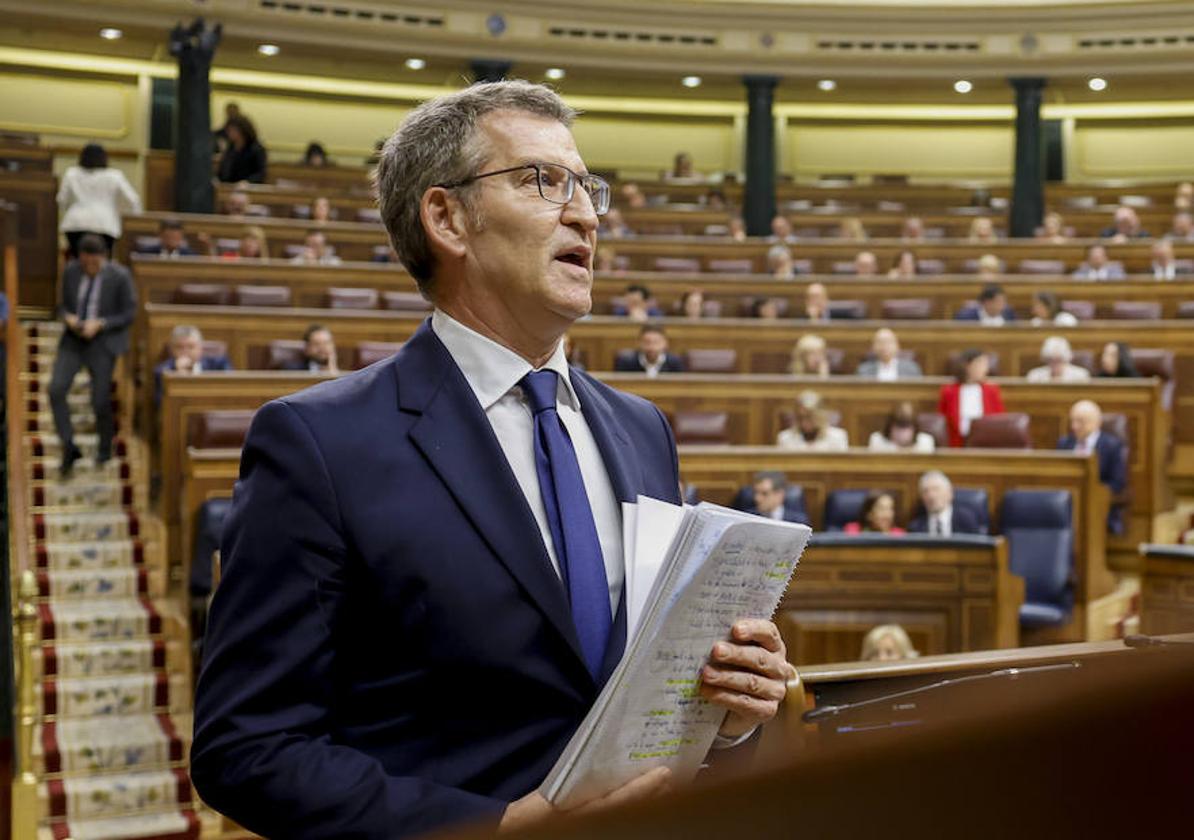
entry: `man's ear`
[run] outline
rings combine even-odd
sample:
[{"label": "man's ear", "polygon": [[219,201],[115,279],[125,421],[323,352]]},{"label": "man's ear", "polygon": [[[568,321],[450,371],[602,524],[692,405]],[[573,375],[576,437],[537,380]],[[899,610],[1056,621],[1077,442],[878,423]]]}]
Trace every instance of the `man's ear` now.
[{"label": "man's ear", "polygon": [[465,255],[469,231],[465,209],[459,200],[447,189],[440,187],[431,187],[423,194],[420,204],[420,219],[432,251],[438,258],[459,259]]}]

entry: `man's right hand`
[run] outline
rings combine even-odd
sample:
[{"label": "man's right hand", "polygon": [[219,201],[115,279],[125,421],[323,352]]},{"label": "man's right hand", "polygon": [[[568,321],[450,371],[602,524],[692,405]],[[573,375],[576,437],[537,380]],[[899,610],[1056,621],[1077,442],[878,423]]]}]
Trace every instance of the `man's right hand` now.
[{"label": "man's right hand", "polygon": [[64,322],[69,329],[77,332],[79,327],[80,322],[78,316],[72,313],[66,313],[64,316]]},{"label": "man's right hand", "polygon": [[537,790],[511,803],[507,808],[499,825],[499,832],[503,833],[522,829],[539,823],[558,813],[577,814],[590,813],[634,801],[663,795],[671,790],[671,771],[665,767],[658,767],[633,779],[622,786],[604,795],[564,809],[555,809]]}]

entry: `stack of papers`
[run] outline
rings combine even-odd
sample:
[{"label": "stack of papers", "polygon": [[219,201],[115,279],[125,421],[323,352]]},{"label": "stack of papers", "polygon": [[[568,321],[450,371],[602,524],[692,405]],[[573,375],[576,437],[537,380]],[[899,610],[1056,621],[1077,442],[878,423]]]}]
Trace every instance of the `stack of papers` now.
[{"label": "stack of papers", "polygon": [[657,766],[669,766],[676,781],[690,780],[698,771],[725,716],[725,710],[698,696],[700,673],[715,642],[728,638],[731,627],[737,620],[772,617],[812,532],[807,526],[773,520],[706,503],[684,508],[640,496],[635,505],[623,505],[627,611],[627,648],[622,660],[540,789],[542,796],[560,808],[607,793]]}]

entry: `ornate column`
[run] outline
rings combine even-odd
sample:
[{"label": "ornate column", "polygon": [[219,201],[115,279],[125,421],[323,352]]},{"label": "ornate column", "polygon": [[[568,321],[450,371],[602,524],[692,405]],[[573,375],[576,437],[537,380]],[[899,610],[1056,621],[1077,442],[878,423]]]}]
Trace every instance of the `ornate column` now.
[{"label": "ornate column", "polygon": [[1038,77],[1022,77],[1009,80],[1016,93],[1015,156],[1012,199],[1010,210],[1009,231],[1012,237],[1032,237],[1044,218],[1044,184],[1045,168],[1043,132],[1040,110],[1046,79]]},{"label": "ornate column", "polygon": [[776,172],[775,149],[775,125],[772,112],[775,88],[779,80],[776,76],[752,76],[743,77],[747,92],[748,111],[746,130],[745,164],[746,180],[742,211],[748,235],[763,236],[770,233],[770,223],[775,213],[775,190]]},{"label": "ornate column", "polygon": [[175,175],[175,211],[212,214],[214,207],[214,192],[212,184],[213,143],[210,116],[210,89],[209,72],[221,35],[221,25],[207,26],[202,18],[198,18],[188,27],[176,26],[170,36],[170,52],[177,59],[179,67],[175,113],[176,124]]}]

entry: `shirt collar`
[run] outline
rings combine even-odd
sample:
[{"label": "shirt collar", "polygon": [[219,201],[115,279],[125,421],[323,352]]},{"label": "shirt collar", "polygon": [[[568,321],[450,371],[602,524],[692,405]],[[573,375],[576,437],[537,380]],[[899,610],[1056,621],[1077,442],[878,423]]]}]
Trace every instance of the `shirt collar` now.
[{"label": "shirt collar", "polygon": [[[464,375],[482,408],[486,411],[513,388],[528,373],[535,369],[526,360],[510,349],[471,329],[438,308],[432,314],[431,327]],[[580,410],[580,402],[570,379],[569,370],[561,340],[547,362],[539,369],[555,371],[564,385],[565,398],[575,410]]]},{"label": "shirt collar", "polygon": [[1083,439],[1085,446],[1088,451],[1093,451],[1097,444],[1100,433],[1097,429],[1092,432]]}]

